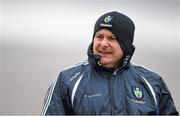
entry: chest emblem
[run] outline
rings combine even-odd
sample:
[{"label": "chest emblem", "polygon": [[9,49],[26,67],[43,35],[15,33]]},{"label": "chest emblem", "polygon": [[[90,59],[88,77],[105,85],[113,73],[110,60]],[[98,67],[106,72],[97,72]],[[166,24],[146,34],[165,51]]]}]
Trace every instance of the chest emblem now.
[{"label": "chest emblem", "polygon": [[141,100],[143,97],[143,89],[140,87],[136,86],[132,86],[132,92],[134,96],[137,100]]}]

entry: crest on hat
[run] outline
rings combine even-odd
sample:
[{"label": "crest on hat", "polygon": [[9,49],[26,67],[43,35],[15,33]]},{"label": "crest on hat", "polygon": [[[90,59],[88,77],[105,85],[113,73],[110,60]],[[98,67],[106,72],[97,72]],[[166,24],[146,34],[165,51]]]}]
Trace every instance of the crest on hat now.
[{"label": "crest on hat", "polygon": [[143,97],[143,89],[140,87],[136,86],[132,86],[132,91],[133,95],[137,98],[135,99],[141,100]]},{"label": "crest on hat", "polygon": [[107,16],[104,18],[104,22],[108,23],[109,22],[112,20],[113,16]]}]

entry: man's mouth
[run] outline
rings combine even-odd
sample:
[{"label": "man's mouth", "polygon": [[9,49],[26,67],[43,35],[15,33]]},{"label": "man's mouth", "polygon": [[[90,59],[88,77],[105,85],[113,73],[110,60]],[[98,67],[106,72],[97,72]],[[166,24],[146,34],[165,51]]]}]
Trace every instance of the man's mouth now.
[{"label": "man's mouth", "polygon": [[99,54],[101,57],[106,56],[111,54],[111,52],[105,51],[99,51]]}]

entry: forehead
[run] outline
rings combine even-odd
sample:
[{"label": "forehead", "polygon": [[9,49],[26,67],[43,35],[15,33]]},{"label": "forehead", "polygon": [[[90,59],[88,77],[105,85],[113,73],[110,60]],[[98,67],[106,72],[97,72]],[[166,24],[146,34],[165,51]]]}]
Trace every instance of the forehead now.
[{"label": "forehead", "polygon": [[115,38],[115,36],[112,32],[107,29],[102,29],[96,32],[96,34],[97,34],[109,36],[114,36]]}]

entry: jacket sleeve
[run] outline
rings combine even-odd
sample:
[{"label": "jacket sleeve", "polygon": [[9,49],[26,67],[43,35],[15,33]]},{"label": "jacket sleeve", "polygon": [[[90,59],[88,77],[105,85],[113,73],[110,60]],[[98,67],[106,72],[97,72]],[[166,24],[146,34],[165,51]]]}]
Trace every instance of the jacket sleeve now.
[{"label": "jacket sleeve", "polygon": [[171,114],[174,115],[178,115],[178,113],[175,107],[175,105],[173,101],[172,97],[169,90],[168,89],[165,83],[162,79],[163,78],[160,79],[161,83],[160,93],[161,91],[160,95],[161,94],[160,96],[159,109],[160,112],[158,112],[162,115],[167,115]]},{"label": "jacket sleeve", "polygon": [[46,96],[44,100],[44,103],[42,111],[42,115],[61,115],[65,114],[64,108],[61,97],[61,88],[60,75],[55,82],[50,86],[47,92]]}]

